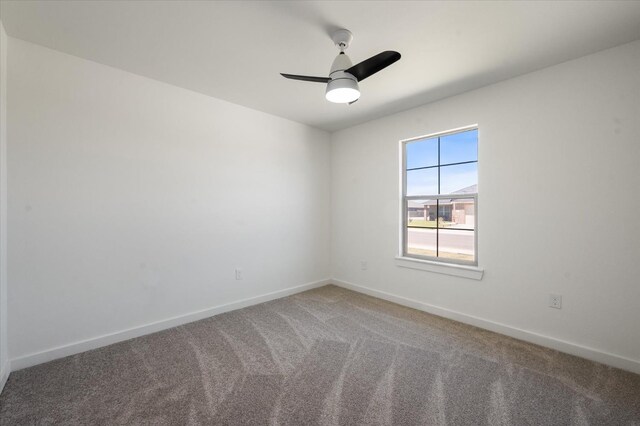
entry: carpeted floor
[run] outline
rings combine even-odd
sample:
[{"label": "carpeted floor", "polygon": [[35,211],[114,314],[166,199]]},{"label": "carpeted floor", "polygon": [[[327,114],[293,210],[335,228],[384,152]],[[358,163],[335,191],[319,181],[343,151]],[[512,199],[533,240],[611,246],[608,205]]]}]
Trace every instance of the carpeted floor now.
[{"label": "carpeted floor", "polygon": [[0,399],[0,425],[41,424],[173,424],[340,425],[344,424],[383,425],[588,425],[640,424],[640,380],[639,376],[332,286],[325,287],[244,309],[12,373]]}]

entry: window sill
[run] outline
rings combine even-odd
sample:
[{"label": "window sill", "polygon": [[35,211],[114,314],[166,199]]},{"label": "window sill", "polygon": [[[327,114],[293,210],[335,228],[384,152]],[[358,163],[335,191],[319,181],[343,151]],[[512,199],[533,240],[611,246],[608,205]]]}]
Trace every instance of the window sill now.
[{"label": "window sill", "polygon": [[454,276],[477,280],[482,280],[483,276],[484,270],[474,266],[470,266],[444,263],[426,260],[417,259],[406,257],[396,257],[396,266],[400,267],[420,270]]}]

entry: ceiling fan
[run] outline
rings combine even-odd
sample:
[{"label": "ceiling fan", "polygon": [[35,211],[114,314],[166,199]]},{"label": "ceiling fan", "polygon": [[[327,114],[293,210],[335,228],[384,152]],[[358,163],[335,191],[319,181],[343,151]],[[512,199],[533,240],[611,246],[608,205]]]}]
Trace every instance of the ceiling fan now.
[{"label": "ceiling fan", "polygon": [[328,101],[336,103],[346,103],[351,104],[357,101],[360,97],[359,82],[385,68],[397,61],[401,58],[400,53],[393,51],[385,51],[355,65],[352,65],[351,61],[344,51],[348,48],[353,38],[352,33],[345,29],[341,29],[334,32],[332,36],[333,41],[340,50],[340,52],[333,62],[330,70],[329,77],[317,77],[287,74],[281,73],[282,76],[289,79],[323,83],[327,84],[325,97]]}]

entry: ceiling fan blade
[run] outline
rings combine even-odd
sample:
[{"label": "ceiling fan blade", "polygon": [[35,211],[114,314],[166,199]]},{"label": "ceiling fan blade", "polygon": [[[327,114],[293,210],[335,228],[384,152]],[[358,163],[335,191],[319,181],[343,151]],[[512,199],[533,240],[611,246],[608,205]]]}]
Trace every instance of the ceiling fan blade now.
[{"label": "ceiling fan blade", "polygon": [[331,79],[328,77],[318,77],[308,76],[294,75],[281,73],[282,76],[289,79],[305,81],[324,83],[328,83]]},{"label": "ceiling fan blade", "polygon": [[359,82],[385,68],[397,61],[401,58],[400,53],[393,51],[385,51],[372,57],[353,66],[345,71],[346,72],[354,76]]}]

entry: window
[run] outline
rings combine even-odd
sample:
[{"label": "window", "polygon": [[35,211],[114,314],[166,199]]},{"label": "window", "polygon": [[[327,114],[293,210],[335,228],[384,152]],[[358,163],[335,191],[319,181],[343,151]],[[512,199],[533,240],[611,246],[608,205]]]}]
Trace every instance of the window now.
[{"label": "window", "polygon": [[473,127],[402,141],[403,164],[402,168],[403,188],[402,256],[457,264],[477,265],[477,161],[478,129]]}]

